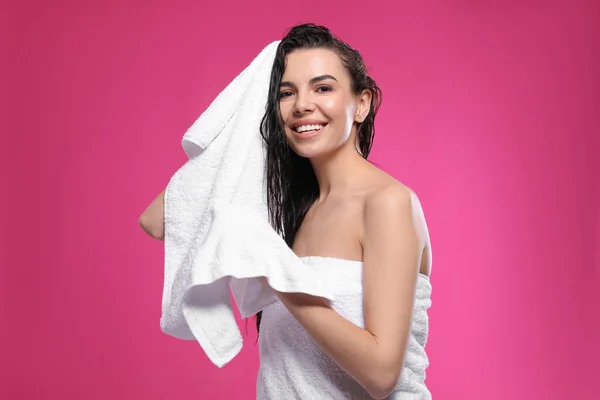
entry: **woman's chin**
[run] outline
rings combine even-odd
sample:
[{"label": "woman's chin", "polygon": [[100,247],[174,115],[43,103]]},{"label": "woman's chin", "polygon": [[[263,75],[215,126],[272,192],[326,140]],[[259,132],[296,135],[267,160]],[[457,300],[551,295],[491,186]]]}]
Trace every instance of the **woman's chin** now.
[{"label": "woman's chin", "polygon": [[311,146],[299,146],[293,149],[299,156],[309,159],[315,159],[329,156],[336,151],[334,148],[327,148],[323,146],[318,146],[315,145]]},{"label": "woman's chin", "polygon": [[302,143],[300,144],[294,144],[292,147],[295,153],[302,157],[310,159],[320,156],[324,153],[322,146],[319,146],[315,143]]}]

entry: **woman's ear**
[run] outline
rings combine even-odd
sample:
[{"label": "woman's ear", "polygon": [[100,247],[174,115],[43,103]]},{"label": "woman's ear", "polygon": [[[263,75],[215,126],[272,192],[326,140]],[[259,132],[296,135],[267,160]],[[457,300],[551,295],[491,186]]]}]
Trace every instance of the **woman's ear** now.
[{"label": "woman's ear", "polygon": [[372,94],[370,90],[364,89],[360,95],[358,102],[357,110],[355,118],[355,122],[360,123],[364,122],[369,113],[372,99]]}]

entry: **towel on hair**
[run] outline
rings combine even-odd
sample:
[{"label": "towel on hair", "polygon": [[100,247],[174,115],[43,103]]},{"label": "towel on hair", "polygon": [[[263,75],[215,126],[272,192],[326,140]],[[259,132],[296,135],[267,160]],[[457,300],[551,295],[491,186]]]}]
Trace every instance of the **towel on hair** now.
[{"label": "towel on hair", "polygon": [[260,53],[215,99],[183,136],[182,146],[189,159],[171,178],[165,191],[164,203],[165,245],[164,283],[162,301],[161,328],[164,333],[185,340],[197,340],[213,364],[222,367],[240,352],[243,342],[234,315],[230,297],[231,292],[243,319],[251,316],[278,299],[272,289],[261,284],[255,277],[267,277],[270,287],[282,292],[301,292],[333,300],[333,292],[320,280],[316,271],[305,266],[269,224],[266,196],[266,159],[265,146],[260,133],[260,123],[265,111],[272,67],[278,44],[278,40],[265,47]]}]

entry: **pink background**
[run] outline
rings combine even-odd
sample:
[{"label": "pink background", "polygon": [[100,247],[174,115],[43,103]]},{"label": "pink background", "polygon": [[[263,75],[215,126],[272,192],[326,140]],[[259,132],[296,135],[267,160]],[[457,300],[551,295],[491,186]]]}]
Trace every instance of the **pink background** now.
[{"label": "pink background", "polygon": [[370,1],[303,2],[95,1],[34,2],[30,0],[1,5],[2,71],[0,171],[2,179],[0,239],[1,346],[0,397],[7,399],[253,399],[258,362],[253,319],[248,322],[246,344],[241,354],[222,370],[211,365],[196,342],[179,341],[162,333],[159,327],[163,272],[163,245],[142,234],[137,218],[186,158],[179,144],[185,130],[228,82],[266,45],[296,23],[311,21],[324,24],[361,51],[384,94],[372,159],[418,192],[425,207],[434,246],[433,302],[428,350],[431,362],[427,380],[435,399],[598,399],[592,385],[597,378],[600,269],[599,54],[600,3],[596,1],[456,1],[414,2]]}]

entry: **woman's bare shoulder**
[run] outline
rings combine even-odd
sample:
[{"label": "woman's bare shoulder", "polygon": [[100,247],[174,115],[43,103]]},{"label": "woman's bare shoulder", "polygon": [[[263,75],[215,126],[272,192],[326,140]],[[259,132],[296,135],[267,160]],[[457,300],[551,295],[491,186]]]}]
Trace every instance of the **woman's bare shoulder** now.
[{"label": "woman's bare shoulder", "polygon": [[428,237],[425,219],[421,203],[418,196],[413,189],[381,170],[373,172],[372,183],[364,195],[363,214],[366,224],[371,226],[383,223],[390,224],[398,223],[399,220],[409,220],[419,232],[421,237],[426,238]]},{"label": "woman's bare shoulder", "polygon": [[417,201],[416,195],[412,189],[389,174],[379,169],[375,168],[371,172],[369,178],[370,183],[368,189],[364,192],[365,207],[382,206],[381,202],[388,204],[397,204],[404,202],[404,203],[413,201],[412,197],[414,196]]}]

